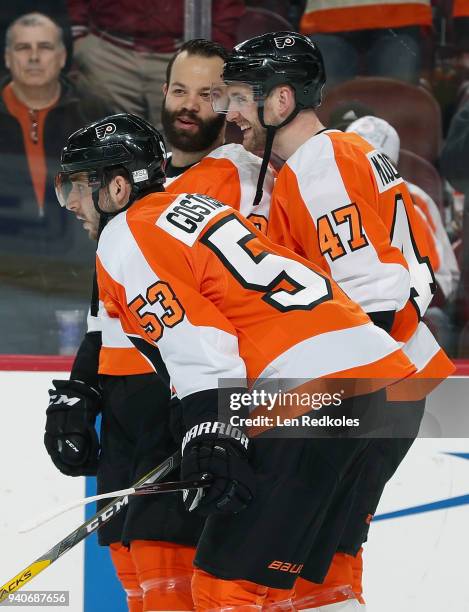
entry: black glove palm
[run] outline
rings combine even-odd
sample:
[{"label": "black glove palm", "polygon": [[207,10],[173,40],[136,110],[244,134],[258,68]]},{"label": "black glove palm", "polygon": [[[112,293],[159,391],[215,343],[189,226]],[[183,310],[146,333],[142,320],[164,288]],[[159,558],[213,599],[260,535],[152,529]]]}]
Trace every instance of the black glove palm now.
[{"label": "black glove palm", "polygon": [[55,466],[65,475],[78,476],[96,475],[99,457],[99,442],[97,433],[94,427],[100,399],[99,393],[85,383],[74,380],[53,380],[54,389],[49,389],[50,401],[46,412],[47,418],[44,439],[45,446]]}]

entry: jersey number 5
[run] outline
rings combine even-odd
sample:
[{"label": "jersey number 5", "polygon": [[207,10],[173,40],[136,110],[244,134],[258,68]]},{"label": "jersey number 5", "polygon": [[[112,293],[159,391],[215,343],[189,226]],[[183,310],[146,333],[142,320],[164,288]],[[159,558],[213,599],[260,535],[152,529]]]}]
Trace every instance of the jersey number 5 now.
[{"label": "jersey number 5", "polygon": [[[201,241],[214,252],[243,287],[263,293],[262,299],[281,312],[287,312],[291,310],[310,310],[323,301],[331,299],[332,292],[329,280],[317,272],[297,261],[264,250],[254,253],[249,247],[250,241],[257,239],[236,215],[228,215],[209,229],[203,237]],[[277,288],[282,282],[284,287],[286,282],[292,286],[292,290]]]}]

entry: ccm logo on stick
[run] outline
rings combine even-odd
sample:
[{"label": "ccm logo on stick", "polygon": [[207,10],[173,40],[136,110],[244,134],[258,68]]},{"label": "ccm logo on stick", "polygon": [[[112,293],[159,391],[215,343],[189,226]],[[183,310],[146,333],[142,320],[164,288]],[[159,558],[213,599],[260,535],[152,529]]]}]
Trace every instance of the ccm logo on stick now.
[{"label": "ccm logo on stick", "polygon": [[89,523],[86,527],[87,532],[90,533],[96,530],[100,525],[105,523],[117,512],[124,506],[128,504],[128,496],[125,496],[123,499],[117,502],[112,506],[103,511],[98,517]]}]

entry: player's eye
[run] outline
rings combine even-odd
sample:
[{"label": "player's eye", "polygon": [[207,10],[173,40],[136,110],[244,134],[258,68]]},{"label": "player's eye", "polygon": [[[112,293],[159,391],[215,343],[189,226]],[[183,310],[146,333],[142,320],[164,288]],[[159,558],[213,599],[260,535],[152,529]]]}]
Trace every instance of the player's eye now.
[{"label": "player's eye", "polygon": [[231,101],[236,104],[236,105],[241,106],[247,103],[248,101],[247,97],[243,95],[239,94],[236,94],[231,97]]}]

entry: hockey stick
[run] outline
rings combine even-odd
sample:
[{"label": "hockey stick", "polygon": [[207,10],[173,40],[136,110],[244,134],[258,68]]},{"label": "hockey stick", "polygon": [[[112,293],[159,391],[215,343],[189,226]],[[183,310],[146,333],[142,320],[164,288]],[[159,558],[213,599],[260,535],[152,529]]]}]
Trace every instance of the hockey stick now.
[{"label": "hockey stick", "polygon": [[93,502],[111,498],[121,497],[131,495],[145,495],[161,493],[169,493],[181,491],[188,489],[195,489],[206,488],[211,485],[212,479],[209,474],[203,474],[200,479],[193,480],[157,483],[150,483],[125,489],[113,491],[80,499],[62,506],[52,512],[49,512],[31,522],[25,524],[19,529],[19,533],[25,533],[30,531],[73,509]]},{"label": "hockey stick", "polygon": [[[61,556],[96,530],[102,525],[106,523],[128,505],[128,496],[124,495],[114,499],[101,510],[95,514],[63,539],[44,554],[38,558],[18,574],[0,587],[0,603],[9,597],[8,596],[21,588],[55,561]],[[153,483],[161,479],[179,465],[181,458],[179,450],[144,476],[134,484],[134,488],[147,484]]]}]

